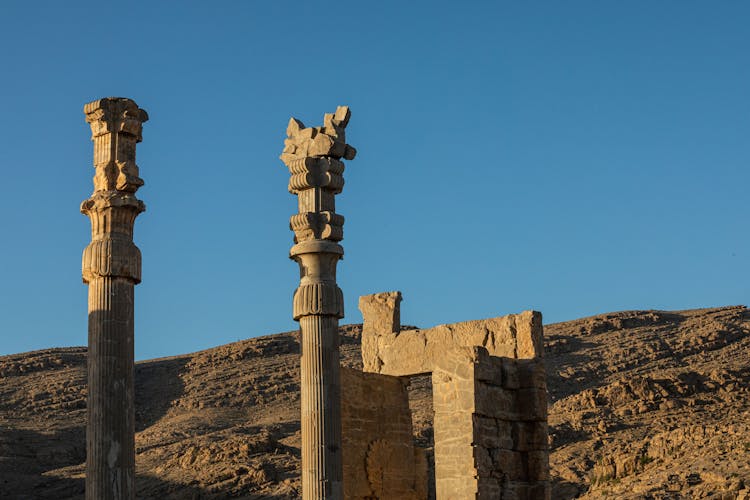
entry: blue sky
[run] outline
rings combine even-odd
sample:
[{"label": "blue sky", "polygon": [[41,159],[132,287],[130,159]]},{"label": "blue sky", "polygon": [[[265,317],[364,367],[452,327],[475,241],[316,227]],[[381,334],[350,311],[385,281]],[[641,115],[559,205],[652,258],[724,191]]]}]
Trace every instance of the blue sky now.
[{"label": "blue sky", "polygon": [[382,2],[27,2],[8,0],[0,3],[0,107],[0,166],[3,178],[0,301],[0,354],[86,343],[86,289],[80,279],[80,255],[90,238],[90,223],[77,209],[92,190],[92,144],[81,106],[101,96],[129,96],[150,113],[137,159],[146,184],[137,194],[148,206],[136,223],[135,239],[143,254],[143,283],[136,288],[136,358],[142,359],[188,352],[254,336],[294,329],[290,298],[298,280],[297,266],[286,257],[293,238],[287,221],[297,208],[286,188],[289,173],[278,159],[290,115],[313,127],[341,103],[353,109],[347,139],[359,152],[349,163],[336,209],[346,217],[339,283],[346,297],[346,323],[360,322],[358,295],[396,289],[403,291],[402,322],[425,326],[538,309],[549,323],[623,309],[679,309],[750,303],[748,207],[750,110],[750,4],[740,1]]}]

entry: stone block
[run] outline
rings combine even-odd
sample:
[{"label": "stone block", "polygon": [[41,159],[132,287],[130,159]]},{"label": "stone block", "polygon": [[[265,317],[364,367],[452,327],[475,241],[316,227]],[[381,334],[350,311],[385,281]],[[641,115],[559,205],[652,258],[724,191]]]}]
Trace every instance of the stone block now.
[{"label": "stone block", "polygon": [[519,389],[521,385],[518,367],[518,362],[516,359],[506,358],[501,359],[503,387],[507,389]]},{"label": "stone block", "polygon": [[494,418],[474,414],[472,417],[473,425],[473,444],[487,448],[499,448],[501,444],[498,428],[498,421]]},{"label": "stone block", "polygon": [[500,449],[494,449],[489,451],[494,464],[494,469],[512,481],[521,481],[526,480],[526,471],[524,465],[524,460],[522,452]]},{"label": "stone block", "polygon": [[477,480],[473,477],[436,477],[436,497],[440,499],[449,499],[453,500],[468,499],[472,499],[476,498],[477,492]]},{"label": "stone block", "polygon": [[480,380],[475,383],[475,413],[490,417],[511,420],[517,418],[517,414],[516,403],[514,395],[515,391],[508,390],[501,387],[488,385]]},{"label": "stone block", "polygon": [[548,432],[546,422],[528,421],[517,421],[511,423],[511,436],[514,450],[523,452],[532,451],[544,451],[548,449]]},{"label": "stone block", "polygon": [[420,330],[413,333],[379,337],[378,347],[382,364],[379,372],[396,376],[404,376],[426,374],[432,372],[432,359],[427,350],[429,346],[424,338],[424,334]]},{"label": "stone block", "polygon": [[546,421],[548,412],[547,409],[547,394],[545,390],[533,388],[526,388],[517,390],[518,407],[520,415],[520,419],[526,421]]},{"label": "stone block", "polygon": [[549,481],[550,477],[549,460],[549,453],[546,451],[530,451],[526,453],[526,462],[528,478],[531,481]]},{"label": "stone block", "polygon": [[400,303],[402,299],[400,291],[386,292],[363,296],[359,298],[359,308],[363,316],[363,330],[371,334],[382,335],[399,333],[401,328],[400,321]]},{"label": "stone block", "polygon": [[486,349],[481,348],[487,355],[486,357],[481,355],[479,360],[475,365],[475,378],[490,385],[502,386],[503,383],[502,358],[490,356]]},{"label": "stone block", "polygon": [[479,330],[485,332],[485,338],[480,345],[484,346],[492,356],[515,357],[516,346],[515,331],[516,315],[507,315],[505,316],[476,321],[467,323]]},{"label": "stone block", "polygon": [[[475,409],[475,388],[472,380],[455,378],[442,372],[433,372],[433,380],[438,382],[433,384],[433,410],[437,413],[466,412],[465,420],[470,420],[471,416]],[[450,381],[446,381],[449,377]]]},{"label": "stone block", "polygon": [[474,466],[477,471],[479,477],[490,477],[494,468],[494,463],[488,449],[482,446],[473,445]]},{"label": "stone block", "polygon": [[546,389],[546,370],[543,360],[536,358],[531,360],[521,359],[517,360],[517,370],[520,388],[531,388]]},{"label": "stone block", "polygon": [[474,438],[474,433],[471,424],[471,414],[464,412],[455,412],[451,413],[436,413],[434,418],[435,426],[434,439],[436,448],[440,443],[452,443],[459,442],[463,446],[470,446]]},{"label": "stone block", "polygon": [[517,358],[539,358],[543,357],[543,335],[542,316],[540,312],[534,311],[524,311],[516,316]]},{"label": "stone block", "polygon": [[479,500],[496,500],[505,497],[503,497],[500,483],[497,478],[479,476],[477,479],[477,488],[478,492],[475,498]]},{"label": "stone block", "polygon": [[363,324],[361,350],[364,371],[380,373],[382,365],[380,357],[380,335],[393,336],[400,331],[400,306],[401,296],[400,292],[386,292],[377,294],[360,297],[359,308],[363,315]]},{"label": "stone block", "polygon": [[496,419],[496,423],[498,432],[498,448],[509,450],[513,450],[512,429],[514,421],[503,420],[501,419]]}]

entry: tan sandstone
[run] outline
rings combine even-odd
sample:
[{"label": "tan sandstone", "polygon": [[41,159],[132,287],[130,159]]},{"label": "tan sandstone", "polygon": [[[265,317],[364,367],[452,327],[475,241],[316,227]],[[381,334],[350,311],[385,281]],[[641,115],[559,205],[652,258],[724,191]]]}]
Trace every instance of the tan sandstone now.
[{"label": "tan sandstone", "polygon": [[365,371],[404,377],[431,374],[433,390],[435,487],[437,499],[497,498],[526,500],[550,498],[546,376],[543,361],[543,331],[541,313],[530,311],[502,317],[437,326],[430,329],[400,330],[400,292],[388,292],[361,297],[360,304],[364,322],[362,333],[362,360]]}]

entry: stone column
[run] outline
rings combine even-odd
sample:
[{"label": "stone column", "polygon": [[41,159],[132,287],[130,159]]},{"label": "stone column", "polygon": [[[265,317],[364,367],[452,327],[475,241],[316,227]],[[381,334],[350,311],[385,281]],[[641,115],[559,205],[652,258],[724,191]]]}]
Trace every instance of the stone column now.
[{"label": "stone column", "polygon": [[289,256],[300,265],[300,285],[293,298],[293,318],[301,323],[301,421],[302,443],[302,490],[304,500],[343,499],[340,402],[341,401],[338,320],[344,317],[342,293],[336,283],[336,265],[343,255],[343,249],[338,243],[343,237],[343,217],[335,213],[335,195],[342,191],[344,165],[341,159],[352,160],[357,152],[345,142],[345,129],[350,117],[349,107],[338,107],[334,114],[324,114],[324,126],[305,128],[301,122],[293,118],[289,122],[284,150],[280,157],[291,173],[288,190],[298,196],[299,213],[291,216],[290,225],[295,234],[294,243]]},{"label": "stone column", "polygon": [[136,143],[141,141],[142,124],[149,116],[131,100],[124,98],[105,98],[84,105],[86,120],[91,126],[94,149],[94,193],[81,204],[81,211],[91,219],[92,241],[83,252],[82,267],[83,282],[89,284],[88,307],[88,374],[86,500],[109,500],[134,499],[135,454],[134,437],[134,285],[141,281],[141,254],[133,242],[133,227],[136,216],[145,210],[145,205],[134,196],[136,191],[142,184],[135,161]]}]

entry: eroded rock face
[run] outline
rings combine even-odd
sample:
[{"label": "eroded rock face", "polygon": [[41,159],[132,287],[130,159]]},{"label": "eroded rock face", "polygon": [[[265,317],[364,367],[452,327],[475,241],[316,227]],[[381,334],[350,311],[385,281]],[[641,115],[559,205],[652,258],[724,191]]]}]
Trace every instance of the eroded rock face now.
[{"label": "eroded rock face", "polygon": [[655,498],[742,498],[750,484],[750,433],[750,390],[750,330],[748,310],[741,306],[678,312],[649,311],[613,313],[545,327],[547,335],[547,372],[552,404],[550,408],[551,465],[556,482],[553,498],[601,498],[605,496],[628,499]]},{"label": "eroded rock face", "polygon": [[[705,497],[746,499],[750,482],[750,331],[750,315],[744,306],[679,312],[649,311],[615,313],[545,326],[545,360],[550,403],[551,473],[554,499],[585,498],[664,499]],[[191,354],[136,363],[136,497],[165,499],[206,498],[299,498],[299,350],[296,331],[246,340]],[[82,498],[85,447],[86,348],[63,348],[0,357],[0,498]],[[432,446],[432,388],[429,376],[413,380],[409,389],[414,431],[420,446]],[[361,370],[360,325],[340,327],[342,364]],[[593,481],[600,470],[614,464],[616,476]],[[617,318],[625,322],[620,327],[610,321]],[[588,328],[607,320],[608,326]]]}]

